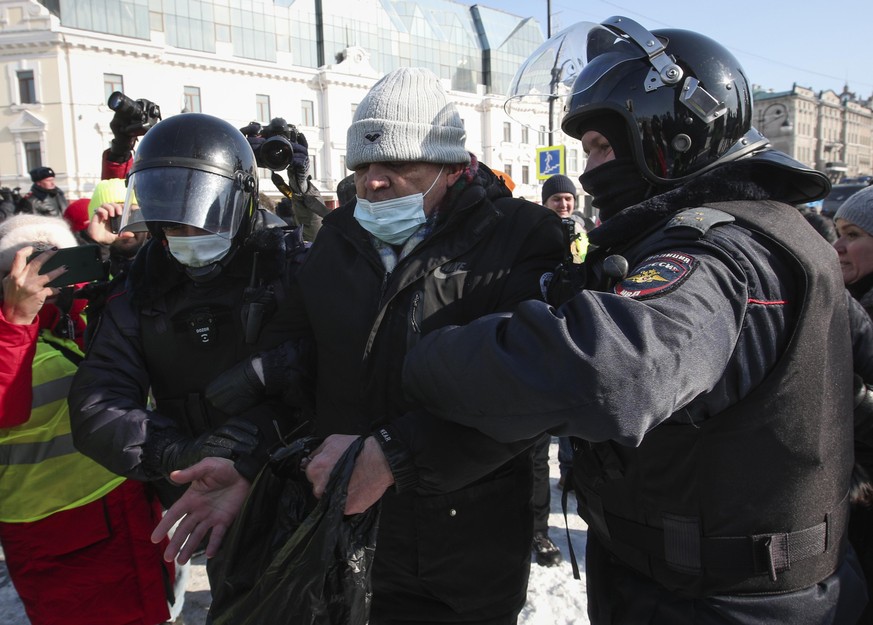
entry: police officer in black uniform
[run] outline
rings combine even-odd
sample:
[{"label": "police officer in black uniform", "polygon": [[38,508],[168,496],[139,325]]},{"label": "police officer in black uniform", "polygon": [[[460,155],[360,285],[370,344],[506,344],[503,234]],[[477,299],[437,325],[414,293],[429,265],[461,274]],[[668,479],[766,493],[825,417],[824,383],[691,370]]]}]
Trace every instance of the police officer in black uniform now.
[{"label": "police officer in black uniform", "polygon": [[208,399],[204,389],[222,372],[241,361],[251,362],[247,375],[262,376],[259,358],[249,358],[287,340],[288,313],[283,305],[291,275],[305,248],[297,230],[290,229],[277,217],[257,207],[258,183],[255,156],[244,136],[226,121],[204,114],[184,114],[157,123],[140,142],[127,182],[129,191],[120,227],[135,229],[145,223],[151,234],[123,279],[114,281],[85,361],[81,365],[69,395],[74,442],[81,451],[117,473],[136,479],[154,481],[168,507],[181,493],[166,479],[172,471],[190,466],[206,456],[228,459],[250,482],[266,460],[269,450],[297,425],[295,412],[285,408],[277,394],[242,412]]},{"label": "police officer in black uniform", "polygon": [[41,166],[29,171],[33,184],[29,192],[21,198],[15,212],[20,212],[48,216],[62,216],[68,205],[64,192],[55,183],[55,173],[52,168]]},{"label": "police officer in black uniform", "polygon": [[[579,50],[586,63],[573,82],[562,129],[582,141],[589,163],[580,179],[604,222],[588,235],[593,246],[581,274],[552,277],[551,303],[526,302],[512,314],[487,316],[465,327],[434,331],[406,357],[404,391],[437,413],[507,442],[547,432],[575,437],[573,476],[581,514],[589,525],[586,561],[590,621],[597,624],[855,623],[867,599],[863,580],[846,537],[847,497],[852,460],[852,363],[845,297],[838,268],[824,242],[791,205],[824,197],[830,186],[825,177],[773,149],[753,127],[750,84],[738,62],[723,46],[695,32],[647,29],[627,18],[613,17],[598,25],[581,25],[559,36],[565,50]],[[585,287],[580,293],[567,293],[567,284]]]}]

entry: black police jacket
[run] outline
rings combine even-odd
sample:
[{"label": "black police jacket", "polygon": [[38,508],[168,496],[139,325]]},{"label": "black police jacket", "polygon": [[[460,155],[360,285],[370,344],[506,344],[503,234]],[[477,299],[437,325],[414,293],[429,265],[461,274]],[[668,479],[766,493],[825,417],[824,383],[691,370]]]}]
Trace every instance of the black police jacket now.
[{"label": "black police jacket", "polygon": [[517,303],[540,295],[540,276],[562,260],[563,245],[559,219],[548,209],[509,196],[509,192],[482,166],[478,176],[440,210],[442,217],[430,236],[388,274],[366,231],[353,219],[354,202],[337,209],[324,218],[321,230],[297,276],[308,330],[313,333],[317,347],[317,428],[322,434],[339,433],[366,435],[384,426],[409,452],[415,473],[411,481],[398,476],[397,492],[389,491],[383,499],[373,581],[373,609],[389,618],[405,621],[468,619],[473,623],[516,611],[524,604],[532,535],[531,468],[527,443],[501,444],[480,433],[424,414],[400,390],[400,370],[406,351],[428,333],[446,325],[466,323],[487,313],[512,310]]},{"label": "black police jacket", "polygon": [[[514,315],[485,318],[459,329],[433,333],[406,358],[404,390],[440,416],[477,428],[503,441],[522,439],[544,430],[589,441],[574,465],[582,514],[590,523],[590,538],[605,548],[606,556],[587,564],[591,622],[611,622],[634,604],[649,622],[708,622],[706,612],[730,614],[739,622],[827,622],[841,609],[852,615],[862,600],[858,577],[846,568],[843,532],[845,503],[851,459],[851,350],[841,278],[831,250],[790,206],[768,201],[772,190],[754,180],[743,164],[726,165],[684,187],[621,212],[588,235],[598,249],[586,259],[590,286],[556,310],[535,301],[519,305]],[[692,223],[669,232],[663,228],[677,213],[721,200],[736,200],[743,204],[712,205],[738,216],[695,233],[695,215],[681,214]],[[630,270],[621,280],[610,279],[602,263],[613,254],[626,254]],[[680,606],[672,621],[655,618],[668,605]],[[779,601],[757,591],[783,591]],[[756,212],[767,219],[763,227],[753,225]],[[473,387],[481,392],[472,398],[463,390]]]},{"label": "black police jacket", "polygon": [[[69,397],[73,437],[78,449],[116,473],[140,480],[157,478],[142,463],[143,447],[149,430],[168,429],[193,437],[223,423],[229,416],[206,401],[203,392],[211,380],[249,356],[279,344],[288,338],[290,315],[283,305],[289,292],[288,283],[299,261],[302,244],[296,231],[262,227],[258,226],[217,277],[201,282],[191,280],[165,250],[163,239],[151,239],[139,252],[124,282],[115,281],[87,354],[73,382]],[[277,441],[276,427],[286,431],[294,426],[294,413],[267,400],[243,415],[258,423],[262,441],[261,458]],[[261,318],[249,323],[252,303],[261,304]]]},{"label": "black police jacket", "polygon": [[68,204],[64,193],[59,187],[49,191],[34,184],[29,192],[22,198],[19,206],[16,212],[21,212],[44,216],[62,217]]},{"label": "black police jacket", "polygon": [[[608,442],[583,444],[574,469],[582,513],[599,537],[620,560],[672,591],[690,596],[799,590],[831,575],[843,554],[852,445],[852,396],[838,391],[851,385],[850,340],[843,287],[832,263],[823,262],[831,253],[826,241],[809,231],[795,208],[774,202],[715,202],[707,208],[683,211],[652,235],[624,252],[634,269],[623,280],[605,285],[613,292],[635,298],[655,297],[671,288],[681,288],[682,272],[696,270],[696,249],[746,278],[746,322],[750,331],[776,334],[776,350],[762,357],[763,368],[747,370],[745,360],[733,357],[719,385],[693,399],[631,446]],[[771,308],[788,314],[783,326],[758,324],[753,308]],[[726,407],[713,409],[727,384],[742,392]],[[594,262],[615,250],[601,250]],[[809,376],[814,372],[818,383],[810,384]],[[768,252],[768,267],[760,262]]]}]

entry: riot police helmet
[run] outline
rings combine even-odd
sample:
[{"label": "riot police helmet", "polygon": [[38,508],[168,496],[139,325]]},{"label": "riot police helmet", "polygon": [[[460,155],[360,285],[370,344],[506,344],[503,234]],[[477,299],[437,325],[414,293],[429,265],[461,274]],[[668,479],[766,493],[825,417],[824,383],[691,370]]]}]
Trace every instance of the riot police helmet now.
[{"label": "riot police helmet", "polygon": [[752,125],[752,97],[751,86],[741,65],[729,51],[718,43],[699,33],[675,29],[648,30],[626,17],[612,17],[588,32],[585,47],[587,62],[576,78],[561,127],[567,135],[579,138],[590,128],[590,121],[606,114],[618,115],[623,120],[632,154],[642,175],[658,187],[676,186],[720,164],[740,158],[766,146],[769,142]]},{"label": "riot police helmet", "polygon": [[147,132],[138,146],[127,180],[128,192],[121,224],[123,228],[138,221],[145,222],[154,236],[162,236],[162,228],[168,225],[188,225],[230,240],[242,240],[250,233],[258,195],[258,180],[255,156],[244,135],[231,124],[217,117],[198,113],[186,113],[163,119]]}]

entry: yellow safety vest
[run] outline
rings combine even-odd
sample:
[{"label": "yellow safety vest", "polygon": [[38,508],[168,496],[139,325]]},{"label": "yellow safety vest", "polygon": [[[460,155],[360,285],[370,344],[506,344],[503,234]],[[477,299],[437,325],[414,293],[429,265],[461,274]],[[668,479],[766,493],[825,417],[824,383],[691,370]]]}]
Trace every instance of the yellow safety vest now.
[{"label": "yellow safety vest", "polygon": [[586,231],[582,225],[577,222],[574,222],[574,230],[575,234],[571,241],[570,246],[574,264],[580,264],[584,261],[587,254],[589,242]]},{"label": "yellow safety vest", "polygon": [[49,343],[56,343],[81,355],[75,343],[52,336],[48,331],[43,331],[38,340],[33,365],[33,395],[31,415],[27,423],[11,428],[0,428],[0,521],[13,523],[36,521],[55,513],[85,505],[102,497],[124,482],[125,478],[116,475],[77,451],[73,446],[67,399],[69,389],[77,366]]}]

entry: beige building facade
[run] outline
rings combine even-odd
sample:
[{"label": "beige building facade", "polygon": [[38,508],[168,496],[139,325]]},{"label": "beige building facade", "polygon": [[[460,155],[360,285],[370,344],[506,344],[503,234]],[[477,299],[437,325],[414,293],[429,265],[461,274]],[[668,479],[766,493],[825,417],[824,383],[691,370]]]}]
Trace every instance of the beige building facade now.
[{"label": "beige building facade", "polygon": [[[109,126],[113,113],[107,105],[107,96],[117,89],[133,99],[145,98],[160,105],[163,118],[191,111],[219,116],[240,128],[255,120],[265,124],[273,117],[283,117],[306,136],[310,149],[313,179],[328,200],[334,198],[337,183],[350,173],[345,167],[346,131],[358,102],[383,72],[374,68],[372,52],[360,46],[348,46],[317,68],[302,64],[293,44],[276,46],[271,60],[241,57],[238,49],[218,35],[213,51],[187,49],[167,43],[174,36],[168,25],[170,16],[148,13],[147,38],[69,27],[37,0],[0,0],[0,186],[30,188],[28,172],[34,163],[54,168],[57,182],[70,199],[89,195],[100,178],[102,152],[113,137]],[[467,148],[491,168],[507,172],[516,184],[515,194],[539,201],[540,184],[536,175],[536,149],[546,142],[547,114],[530,129],[509,118],[503,109],[504,94],[489,93],[486,84],[461,84],[456,74],[444,80],[467,128]],[[585,164],[580,145],[555,129],[554,141],[568,144],[569,175],[577,178]],[[264,10],[275,12],[274,19],[300,11],[299,20],[310,20],[303,1],[286,8],[279,2],[258,2]],[[530,20],[494,11],[481,18],[516,24],[505,33],[516,32]],[[385,11],[386,0],[361,0],[354,3],[359,16]],[[269,178],[269,170],[261,170],[261,189],[274,197],[279,195]],[[211,19],[219,26],[221,5],[236,5],[235,0],[210,0],[216,7]],[[147,0],[129,0],[137,5],[152,6]]]},{"label": "beige building facade", "polygon": [[840,95],[831,90],[819,92],[795,84],[790,91],[776,92],[759,90],[754,93],[755,124],[776,149],[782,150],[801,162],[826,174],[836,183],[845,178],[873,175],[873,98],[862,101],[846,88]]}]

